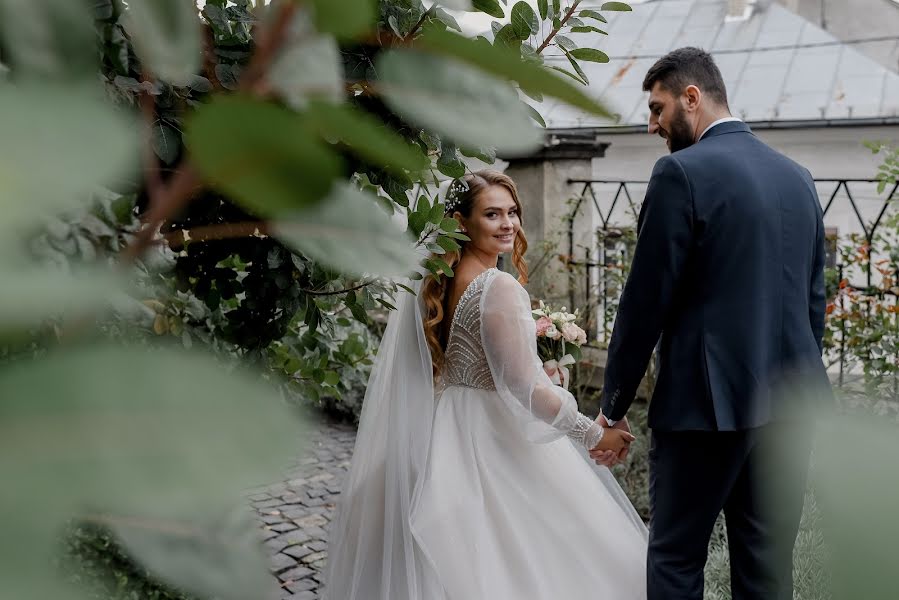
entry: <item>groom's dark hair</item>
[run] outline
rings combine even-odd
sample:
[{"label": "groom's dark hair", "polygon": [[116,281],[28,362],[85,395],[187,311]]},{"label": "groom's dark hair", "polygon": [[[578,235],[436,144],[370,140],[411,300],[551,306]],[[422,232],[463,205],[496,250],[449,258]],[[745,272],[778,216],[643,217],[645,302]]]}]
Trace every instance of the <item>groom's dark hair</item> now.
[{"label": "groom's dark hair", "polygon": [[710,53],[695,47],[685,47],[672,51],[660,59],[648,70],[643,83],[643,91],[650,91],[657,82],[673,94],[678,95],[689,85],[695,85],[715,102],[726,107],[728,103],[726,88],[720,71]]}]

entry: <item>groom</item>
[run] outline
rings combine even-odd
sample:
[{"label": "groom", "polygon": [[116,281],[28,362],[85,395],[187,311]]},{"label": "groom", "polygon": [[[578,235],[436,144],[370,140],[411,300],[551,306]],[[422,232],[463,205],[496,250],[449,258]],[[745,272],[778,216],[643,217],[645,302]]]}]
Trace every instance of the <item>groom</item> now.
[{"label": "groom", "polygon": [[697,48],[681,48],[660,59],[647,73],[643,86],[649,93],[649,131],[664,138],[671,154],[656,162],[639,219],[638,238],[631,271],[622,296],[610,346],[599,422],[627,430],[626,414],[657,343],[659,371],[649,410],[651,516],[647,571],[649,600],[701,600],[709,540],[718,514],[724,510],[730,550],[733,599],[792,599],[792,552],[801,516],[811,443],[802,400],[810,395],[786,392],[792,383],[830,395],[821,356],[825,314],[824,233],[821,208],[810,172],[758,140],[746,124],[731,116],[722,75],[709,54]]}]

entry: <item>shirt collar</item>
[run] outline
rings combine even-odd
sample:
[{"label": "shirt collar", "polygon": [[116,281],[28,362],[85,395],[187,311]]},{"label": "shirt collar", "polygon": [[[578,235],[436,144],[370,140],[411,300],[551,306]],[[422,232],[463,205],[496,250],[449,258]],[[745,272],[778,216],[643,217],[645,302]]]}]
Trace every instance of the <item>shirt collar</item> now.
[{"label": "shirt collar", "polygon": [[699,137],[700,141],[711,129],[720,124],[727,122],[741,121],[741,119],[734,117],[726,117],[717,120],[710,124],[702,133]]}]

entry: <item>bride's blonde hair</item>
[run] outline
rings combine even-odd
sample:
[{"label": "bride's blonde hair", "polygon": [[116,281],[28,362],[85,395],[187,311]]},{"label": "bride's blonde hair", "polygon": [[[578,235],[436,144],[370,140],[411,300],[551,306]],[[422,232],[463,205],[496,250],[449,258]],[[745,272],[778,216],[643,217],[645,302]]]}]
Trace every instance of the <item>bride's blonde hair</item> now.
[{"label": "bride's blonde hair", "polygon": [[[423,283],[420,294],[424,307],[423,323],[426,339],[431,353],[434,375],[439,375],[443,370],[449,326],[445,323],[450,286],[449,277],[428,275]],[[482,170],[465,175],[461,180],[466,185],[460,186],[467,189],[455,196],[451,207],[447,211],[447,217],[458,212],[466,218],[470,217],[474,205],[480,195],[491,186],[501,186],[509,191],[515,203],[521,221],[522,209],[516,186],[511,178],[504,174],[493,170]],[[513,245],[512,262],[519,274],[519,281],[523,284],[528,282],[528,268],[524,256],[528,245],[523,229],[519,228]],[[461,251],[449,252],[439,257],[454,269],[465,250],[466,242],[460,242],[462,247]]]}]

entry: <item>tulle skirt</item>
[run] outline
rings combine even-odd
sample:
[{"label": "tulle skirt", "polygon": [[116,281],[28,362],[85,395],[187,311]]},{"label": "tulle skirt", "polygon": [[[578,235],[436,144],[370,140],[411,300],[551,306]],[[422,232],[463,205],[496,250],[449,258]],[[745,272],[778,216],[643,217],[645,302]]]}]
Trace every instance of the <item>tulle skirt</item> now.
[{"label": "tulle skirt", "polygon": [[409,516],[415,551],[421,553],[422,577],[421,600],[566,600],[585,599],[634,600],[646,598],[645,583],[647,531],[607,468],[597,467],[566,438],[543,444],[527,442],[496,392],[463,387],[451,387],[443,392],[436,407],[426,468],[416,487]]}]

